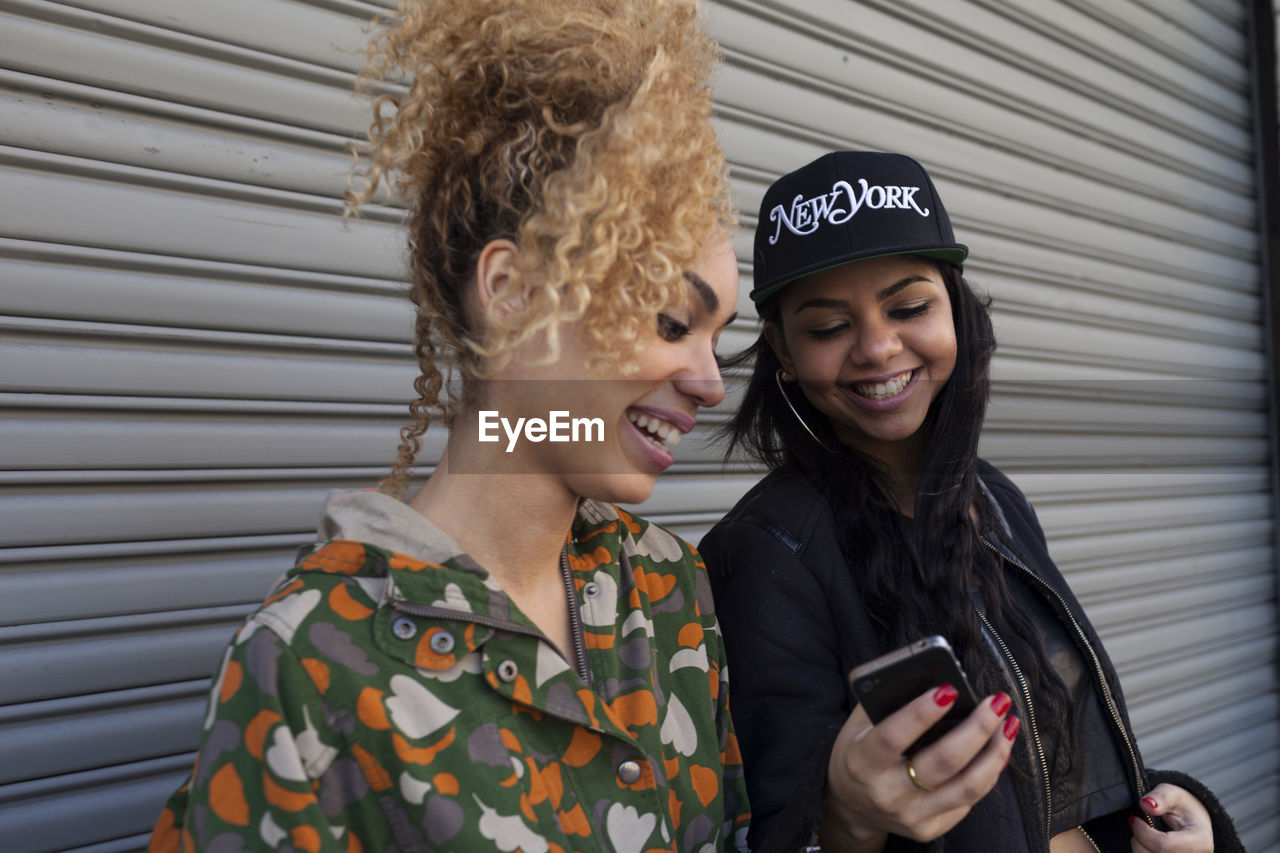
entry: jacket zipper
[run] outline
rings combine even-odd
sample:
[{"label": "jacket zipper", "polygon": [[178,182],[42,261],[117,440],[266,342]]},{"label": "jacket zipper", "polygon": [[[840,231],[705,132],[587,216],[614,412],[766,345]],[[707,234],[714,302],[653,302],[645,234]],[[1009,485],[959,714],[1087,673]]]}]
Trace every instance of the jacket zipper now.
[{"label": "jacket zipper", "polygon": [[[397,599],[390,602],[392,608],[397,611],[421,617],[473,623],[498,630],[533,637],[555,646],[541,631],[496,618],[448,609],[416,604]],[[590,671],[586,664],[585,641],[582,624],[566,553],[563,549],[560,556],[560,567],[568,604],[575,668],[580,677],[590,685],[592,681]]]},{"label": "jacket zipper", "polygon": [[[1041,587],[1051,594],[1058,603],[1062,612],[1066,614],[1084,647],[1088,652],[1091,660],[1096,681],[1116,728],[1120,732],[1130,756],[1134,773],[1134,784],[1136,789],[1142,782],[1143,776],[1136,752],[1128,733],[1123,724],[1107,683],[1098,657],[1079,624],[1061,596],[1038,575],[1017,558],[1008,556],[1000,551],[984,536],[980,536],[981,542],[998,557],[1011,563],[1031,578]],[[1143,814],[1148,824],[1154,826],[1153,819]],[[1146,792],[1137,790],[1136,797],[1140,797]]]},{"label": "jacket zipper", "polygon": [[567,558],[567,547],[560,554],[560,565],[568,606],[575,667],[581,678],[590,685],[592,681],[590,670],[587,665],[584,632],[576,592]]},{"label": "jacket zipper", "polygon": [[980,608],[976,611],[983,624],[999,646],[1014,675],[1026,706],[1027,720],[1033,743],[1038,758],[1043,781],[1045,800],[1045,837],[1047,841],[1051,829],[1052,799],[1049,770],[1042,742],[1039,735],[1030,688],[1009,648]]}]

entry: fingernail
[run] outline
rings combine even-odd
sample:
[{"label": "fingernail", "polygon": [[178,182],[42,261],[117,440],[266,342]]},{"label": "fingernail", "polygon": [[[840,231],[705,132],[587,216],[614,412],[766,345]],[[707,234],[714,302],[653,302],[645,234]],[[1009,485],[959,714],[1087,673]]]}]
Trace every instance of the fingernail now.
[{"label": "fingernail", "polygon": [[1002,691],[994,696],[990,704],[993,711],[999,716],[1003,716],[1009,709],[1011,705],[1011,699],[1009,695]]},{"label": "fingernail", "polygon": [[1142,802],[1147,805],[1150,810],[1155,811],[1159,809],[1159,805],[1157,801],[1150,797],[1143,797]]},{"label": "fingernail", "polygon": [[1020,719],[1014,715],[1006,716],[1003,726],[1003,733],[1007,740],[1013,740],[1017,733],[1020,727]]},{"label": "fingernail", "polygon": [[1011,754],[1006,756],[1006,758],[1002,767],[1002,770],[1006,768],[1007,768],[1011,758]]},{"label": "fingernail", "polygon": [[958,696],[958,691],[951,684],[944,684],[936,689],[933,695],[933,699],[938,706],[945,707],[954,703]]},{"label": "fingernail", "polygon": [[1128,822],[1131,829],[1134,826],[1136,818],[1132,815],[1128,816]]}]

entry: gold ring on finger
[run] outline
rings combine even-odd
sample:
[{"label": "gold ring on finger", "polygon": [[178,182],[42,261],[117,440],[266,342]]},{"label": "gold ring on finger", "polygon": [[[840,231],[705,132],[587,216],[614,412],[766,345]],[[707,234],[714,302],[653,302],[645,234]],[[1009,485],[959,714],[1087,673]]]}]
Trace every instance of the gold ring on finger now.
[{"label": "gold ring on finger", "polygon": [[927,793],[932,792],[933,788],[923,782],[919,777],[909,757],[904,757],[904,764],[907,775],[913,786],[922,792]]}]

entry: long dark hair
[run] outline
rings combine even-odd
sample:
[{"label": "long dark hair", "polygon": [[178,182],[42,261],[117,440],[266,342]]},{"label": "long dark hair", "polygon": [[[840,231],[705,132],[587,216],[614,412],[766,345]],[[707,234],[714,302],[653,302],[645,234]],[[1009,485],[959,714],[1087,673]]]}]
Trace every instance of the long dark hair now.
[{"label": "long dark hair", "polygon": [[[949,639],[980,695],[1006,689],[1000,665],[985,648],[969,587],[974,579],[981,583],[984,611],[995,624],[1013,629],[1000,632],[1036,694],[1040,721],[1066,733],[1067,690],[1046,658],[1042,636],[1027,614],[1009,604],[1010,593],[998,560],[979,542],[979,525],[985,525],[986,501],[981,499],[977,476],[977,447],[990,393],[989,364],[996,345],[987,301],[975,294],[958,266],[922,257],[918,260],[938,268],[950,297],[957,342],[956,364],[949,380],[933,401],[923,429],[930,431],[916,494],[914,518],[905,518],[888,495],[886,472],[875,460],[839,442],[825,418],[796,386],[788,386],[788,399],[815,435],[811,435],[783,400],[774,375],[782,364],[762,335],[750,349],[730,360],[729,366],[755,362],[740,407],[721,432],[728,438],[727,458],[742,449],[772,469],[788,469],[808,479],[830,502],[845,558],[855,569],[855,582],[886,651],[933,633]],[[760,306],[764,320],[780,325],[777,295]],[[971,507],[980,514],[977,526],[971,516]]]}]

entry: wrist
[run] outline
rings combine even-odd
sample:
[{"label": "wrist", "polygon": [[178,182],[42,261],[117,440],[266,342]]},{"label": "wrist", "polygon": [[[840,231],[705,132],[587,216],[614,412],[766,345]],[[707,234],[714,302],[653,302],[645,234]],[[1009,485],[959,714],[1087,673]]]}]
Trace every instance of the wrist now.
[{"label": "wrist", "polygon": [[849,815],[842,814],[828,802],[825,806],[822,822],[817,833],[817,842],[823,853],[880,853],[886,845],[888,833],[882,830],[869,828]]}]

